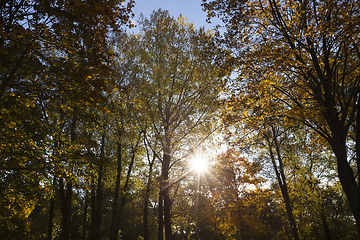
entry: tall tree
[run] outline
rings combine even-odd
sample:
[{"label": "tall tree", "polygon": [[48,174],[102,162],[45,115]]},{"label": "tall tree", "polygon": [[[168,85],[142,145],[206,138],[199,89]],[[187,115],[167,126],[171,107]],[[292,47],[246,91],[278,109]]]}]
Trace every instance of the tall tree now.
[{"label": "tall tree", "polygon": [[211,113],[215,111],[215,102],[219,95],[222,85],[222,77],[227,73],[214,64],[214,56],[220,56],[221,51],[212,44],[212,36],[201,29],[196,31],[192,24],[186,23],[185,19],[181,17],[176,21],[167,11],[158,10],[151,15],[149,19],[143,18],[139,21],[141,31],[136,37],[137,41],[128,51],[130,55],[135,56],[137,72],[131,84],[137,95],[134,105],[141,105],[142,109],[141,113],[148,122],[148,136],[155,136],[160,142],[163,154],[159,158],[162,164],[159,203],[159,237],[162,238],[162,210],[164,215],[165,238],[170,240],[172,236],[171,221],[171,191],[170,186],[172,165],[176,163],[172,158],[179,146],[186,141],[186,137],[193,132],[200,126],[211,128]]},{"label": "tall tree", "polygon": [[[128,22],[132,1],[127,5],[122,5],[123,0],[105,1],[64,1],[50,0],[42,1],[34,0],[24,1],[6,0],[1,2],[0,25],[1,30],[0,37],[0,129],[1,133],[0,144],[0,192],[3,197],[0,205],[0,209],[7,209],[11,205],[8,199],[17,198],[19,194],[27,198],[26,204],[21,204],[20,208],[31,212],[37,201],[44,196],[43,183],[48,182],[53,183],[51,179],[54,175],[54,162],[58,167],[65,166],[70,167],[71,163],[62,165],[59,158],[53,161],[56,152],[60,147],[80,145],[73,142],[69,144],[53,144],[61,138],[69,143],[70,135],[67,131],[73,129],[76,133],[78,126],[91,119],[82,119],[78,118],[89,109],[86,105],[96,106],[103,98],[102,93],[106,88],[105,80],[110,71],[107,64],[109,60],[107,41],[109,32],[119,30],[122,25]],[[14,234],[26,235],[28,228],[22,226],[22,222],[29,222],[28,215],[10,208],[5,215],[0,217],[1,225],[8,226],[3,228],[6,235],[10,237]],[[64,190],[68,191],[70,200],[71,181],[63,182]],[[22,215],[22,221],[11,223],[11,218]],[[63,152],[73,152],[73,148],[59,149]],[[59,168],[57,174],[61,172]]]},{"label": "tall tree", "polygon": [[329,143],[337,159],[337,170],[340,181],[352,209],[360,235],[360,227],[359,154],[358,147],[355,148],[353,162],[351,149],[347,148],[348,141],[355,141],[355,145],[359,146],[359,84],[359,72],[360,68],[359,59],[359,32],[360,6],[357,1],[285,1],[279,2],[271,0],[261,1],[217,1],[205,1],[204,6],[210,16],[219,16],[223,19],[227,29],[224,40],[229,47],[235,49],[234,55],[244,80],[243,84],[257,85],[260,92],[265,91],[272,93],[278,101],[288,105],[282,114],[296,121],[301,121],[315,131]]}]

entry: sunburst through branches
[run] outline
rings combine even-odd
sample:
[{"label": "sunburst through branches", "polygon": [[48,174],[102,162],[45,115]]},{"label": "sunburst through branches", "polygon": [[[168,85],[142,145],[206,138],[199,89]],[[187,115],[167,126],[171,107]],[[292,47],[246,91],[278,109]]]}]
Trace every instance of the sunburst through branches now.
[{"label": "sunburst through branches", "polygon": [[192,171],[194,171],[198,173],[203,173],[208,170],[209,166],[209,163],[205,156],[195,156],[190,162],[190,166]]}]

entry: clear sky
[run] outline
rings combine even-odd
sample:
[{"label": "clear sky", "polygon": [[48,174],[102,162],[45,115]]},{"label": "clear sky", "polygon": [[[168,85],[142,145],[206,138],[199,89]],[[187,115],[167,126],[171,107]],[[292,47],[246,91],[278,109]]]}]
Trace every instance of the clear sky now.
[{"label": "clear sky", "polygon": [[[132,9],[135,15],[134,19],[137,20],[142,12],[145,17],[149,17],[153,10],[157,10],[160,8],[164,10],[168,10],[170,14],[176,18],[181,14],[186,18],[188,22],[193,22],[196,28],[202,27],[203,25],[207,29],[212,29],[215,23],[220,23],[220,21],[216,19],[212,19],[212,24],[206,23],[206,13],[202,9],[202,5],[201,7],[202,0],[135,0],[135,7]],[[135,31],[139,31],[136,27]]]}]

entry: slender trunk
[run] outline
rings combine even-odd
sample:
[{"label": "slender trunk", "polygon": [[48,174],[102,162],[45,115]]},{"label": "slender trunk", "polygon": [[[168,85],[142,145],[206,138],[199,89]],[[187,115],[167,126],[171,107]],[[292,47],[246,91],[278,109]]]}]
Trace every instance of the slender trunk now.
[{"label": "slender trunk", "polygon": [[71,211],[72,191],[72,183],[66,183],[66,188],[65,188],[63,180],[63,178],[60,178],[59,183],[59,192],[61,205],[62,219],[62,224],[61,239],[65,240],[69,240],[70,238],[71,215]]},{"label": "slender trunk", "polygon": [[148,203],[149,199],[147,190],[146,189],[146,193],[144,201],[143,219],[143,234],[144,240],[151,240],[149,239],[148,222]]},{"label": "slender trunk", "polygon": [[117,224],[118,206],[119,200],[120,180],[122,168],[122,154],[121,149],[122,151],[122,146],[120,142],[118,142],[117,147],[117,172],[115,188],[114,195],[114,200],[112,210],[112,215],[110,233],[110,240],[116,240],[117,238],[116,226]]},{"label": "slender trunk", "polygon": [[84,209],[83,222],[83,227],[82,236],[82,240],[86,240],[86,236],[87,224],[87,218],[88,204],[88,200],[87,196],[88,192],[86,190],[85,203]]},{"label": "slender trunk", "polygon": [[300,240],[300,239],[299,235],[295,218],[292,211],[291,202],[288,192],[287,188],[287,184],[285,182],[285,184],[281,186],[281,190],[286,208],[286,210],[291,227],[292,232],[295,240]]},{"label": "slender trunk", "polygon": [[170,188],[169,179],[169,175],[171,156],[171,142],[170,119],[170,111],[168,106],[166,106],[165,111],[164,127],[165,137],[165,143],[163,153],[163,168],[164,186],[162,190],[163,194],[164,206],[164,217],[165,235],[165,239],[167,240],[171,240],[172,238],[171,219],[171,200],[169,194],[169,186]]},{"label": "slender trunk", "polygon": [[[100,239],[101,220],[102,216],[102,208],[101,204],[102,196],[102,185],[101,181],[102,181],[103,170],[103,166],[101,164],[99,167],[98,180],[98,182],[96,192],[97,193],[92,195],[92,209],[91,230],[91,234],[89,239],[91,240],[95,240]],[[92,190],[95,192],[95,189]]]},{"label": "slender trunk", "polygon": [[163,197],[162,188],[162,184],[160,184],[159,198],[158,203],[158,240],[163,240],[163,225],[164,227],[163,218]]},{"label": "slender trunk", "polygon": [[143,223],[143,234],[144,240],[150,240],[148,226],[148,211],[149,197],[152,181],[152,171],[154,160],[154,159],[150,162],[149,171],[149,175],[144,198],[144,202]]},{"label": "slender trunk", "polygon": [[132,155],[132,156],[127,173],[126,180],[123,189],[123,194],[121,199],[120,206],[118,214],[117,222],[116,227],[116,235],[117,235],[120,229],[121,219],[123,211],[127,198],[129,187],[130,180],[131,174],[135,159],[135,155],[138,145],[140,138],[133,150]]},{"label": "slender trunk", "polygon": [[102,135],[101,146],[100,155],[99,160],[100,160],[99,164],[99,168],[97,185],[96,198],[94,198],[95,202],[95,207],[92,222],[92,226],[90,239],[92,240],[96,240],[100,239],[100,235],[102,219],[102,199],[103,191],[102,184],[103,170],[103,166],[105,142],[105,131]]},{"label": "slender trunk", "polygon": [[[71,233],[70,235],[71,225],[71,213],[72,195],[73,193],[72,188],[72,184],[68,178],[66,181],[66,188],[64,185],[64,178],[60,178],[59,185],[59,192],[61,204],[62,214],[62,238],[63,240],[67,240],[71,239]],[[71,145],[74,145],[76,141],[76,133],[75,133],[77,122],[76,112],[77,108],[75,105],[73,108],[73,112],[70,130],[70,137]],[[62,112],[62,116],[64,114],[63,110]]]},{"label": "slender trunk", "polygon": [[93,239],[92,236],[94,233],[94,229],[96,228],[95,223],[96,225],[96,207],[97,209],[96,202],[96,194],[95,185],[95,181],[96,180],[92,179],[91,190],[91,212],[90,229],[90,233],[89,240],[91,240]]},{"label": "slender trunk", "polygon": [[[288,218],[294,238],[296,240],[300,240],[300,238],[295,218],[293,214],[290,197],[289,195],[287,183],[286,178],[284,171],[284,169],[282,157],[279,144],[278,142],[276,133],[274,127],[271,126],[272,132],[272,138],[274,142],[273,145],[275,146],[271,146],[270,141],[268,138],[269,147],[269,151],[271,159],[277,179],[283,198],[285,205]],[[279,164],[277,166],[276,162],[275,157],[275,153]],[[275,148],[276,153],[273,152],[272,147],[276,147]]]},{"label": "slender trunk", "polygon": [[321,218],[324,228],[325,235],[327,240],[333,240],[329,226],[326,220],[326,218],[324,214],[321,214]]},{"label": "slender trunk", "polygon": [[97,223],[95,235],[97,237],[93,239],[100,239],[100,233],[102,221],[102,201],[103,189],[102,184],[103,170],[103,166],[101,165],[100,164],[99,169],[98,184],[96,200],[97,200],[97,206],[96,213]]},{"label": "slender trunk", "polygon": [[53,224],[54,208],[54,196],[52,196],[50,200],[49,216],[48,225],[48,231],[47,238],[48,240],[52,240]]},{"label": "slender trunk", "polygon": [[124,193],[120,201],[120,205],[118,215],[116,229],[116,234],[118,235],[121,225],[121,220],[124,208],[127,198],[127,192],[124,192]]},{"label": "slender trunk", "polygon": [[[123,189],[123,194],[120,202],[120,206],[118,210],[113,216],[114,218],[117,214],[117,218],[113,219],[115,223],[115,224],[110,240],[116,240],[117,238],[118,233],[120,229],[121,220],[121,216],[127,199],[127,197],[130,181],[131,174],[132,170],[135,160],[135,154],[137,150],[138,146],[140,142],[142,132],[140,132],[137,140],[136,144],[133,149],[131,159],[127,173],[127,174],[125,182]],[[119,183],[119,187],[116,189],[119,190],[120,186],[121,163],[121,162],[122,161],[118,162],[118,178],[117,176],[118,182],[115,184]],[[120,150],[118,144],[118,151]],[[116,194],[119,195],[119,193]],[[114,211],[117,209],[113,210]]]},{"label": "slender trunk", "polygon": [[165,239],[167,240],[171,240],[172,238],[171,220],[171,213],[170,215],[171,207],[171,201],[169,195],[169,190],[166,186],[164,193],[164,216],[165,234]]},{"label": "slender trunk", "polygon": [[164,217],[165,235],[165,239],[167,240],[171,240],[172,236],[171,225],[171,212],[170,214],[171,206],[171,201],[169,195],[169,176],[170,156],[170,147],[167,143],[164,149],[163,165],[164,185],[164,186],[162,190],[164,202]]},{"label": "slender trunk", "polygon": [[[357,181],[357,185],[360,186],[360,108],[360,103],[359,103],[357,109],[358,109],[357,114],[355,126],[355,135],[356,141],[355,139],[356,145],[356,155],[357,173],[357,177],[356,175]],[[358,100],[359,101],[360,101],[360,99]]]}]

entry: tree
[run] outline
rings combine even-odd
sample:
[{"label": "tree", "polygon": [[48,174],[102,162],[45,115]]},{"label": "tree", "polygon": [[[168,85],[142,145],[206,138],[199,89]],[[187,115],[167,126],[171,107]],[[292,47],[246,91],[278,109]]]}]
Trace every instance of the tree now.
[{"label": "tree", "polygon": [[138,22],[141,27],[139,35],[133,36],[138,40],[128,50],[129,58],[135,59],[134,65],[136,73],[131,81],[132,92],[138,93],[133,103],[136,107],[141,106],[140,116],[147,121],[147,137],[153,136],[148,146],[155,151],[155,145],[161,145],[162,155],[156,158],[162,162],[159,202],[159,238],[162,239],[163,230],[162,221],[164,214],[165,237],[170,240],[172,235],[171,222],[171,168],[178,163],[173,158],[180,147],[186,144],[186,137],[198,130],[200,126],[206,127],[209,132],[212,128],[211,115],[215,110],[215,103],[221,90],[223,77],[227,72],[214,65],[214,58],[209,56],[221,56],[219,49],[211,43],[211,33],[206,33],[203,29],[195,30],[194,26],[185,22],[185,18],[180,17],[177,21],[166,11],[158,10],[151,15],[149,19],[143,18]]},{"label": "tree", "polygon": [[[210,16],[220,16],[224,21],[227,31],[224,40],[227,45],[235,50],[234,55],[245,85],[257,85],[259,91],[267,91],[279,102],[287,106],[280,115],[303,123],[312,129],[328,142],[337,159],[337,170],[340,181],[352,209],[360,235],[360,209],[359,174],[360,145],[359,138],[359,63],[359,5],[357,1],[288,1],[282,2],[270,1],[219,1],[205,1],[204,6]],[[355,150],[347,149],[347,143],[355,141]]]},{"label": "tree", "polygon": [[200,197],[198,200],[202,206],[207,203],[206,207],[201,207],[195,206],[197,210],[189,211],[190,216],[196,212],[199,213],[194,224],[196,231],[193,235],[212,239],[262,239],[277,238],[284,225],[288,222],[281,222],[280,205],[279,200],[272,195],[272,190],[264,188],[265,179],[262,172],[265,167],[258,159],[251,160],[232,149],[217,156],[213,167],[209,169],[209,172],[205,172],[207,179],[198,190]]},{"label": "tree", "polygon": [[[26,202],[16,201],[16,206],[30,213],[47,191],[44,187],[51,185],[55,182],[60,184],[65,173],[75,174],[69,170],[76,161],[65,162],[75,157],[79,146],[85,146],[81,139],[76,143],[80,125],[85,126],[92,118],[82,118],[91,106],[96,108],[103,99],[102,93],[107,90],[106,78],[110,73],[108,62],[110,61],[107,40],[110,31],[118,31],[128,20],[133,2],[123,6],[121,0],[107,1],[39,1],[35,0],[25,1],[5,0],[0,3],[1,8],[0,23],[1,28],[0,39],[0,128],[1,132],[0,149],[0,177],[0,188],[2,199],[0,209],[8,209],[10,199],[15,199],[22,195]],[[0,219],[2,225],[7,226],[1,234],[12,239],[12,234],[26,235],[30,219],[28,215],[11,207]],[[71,205],[71,194],[74,178],[69,178],[63,184],[69,196],[67,202],[64,192],[60,190],[67,206]],[[58,151],[72,155],[67,159],[54,157]],[[23,220],[16,222],[10,222],[19,217]],[[9,182],[13,183],[8,192]],[[53,232],[49,228],[49,236]]]}]

